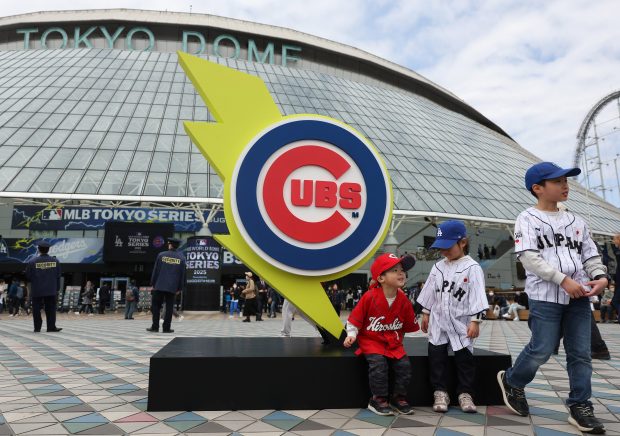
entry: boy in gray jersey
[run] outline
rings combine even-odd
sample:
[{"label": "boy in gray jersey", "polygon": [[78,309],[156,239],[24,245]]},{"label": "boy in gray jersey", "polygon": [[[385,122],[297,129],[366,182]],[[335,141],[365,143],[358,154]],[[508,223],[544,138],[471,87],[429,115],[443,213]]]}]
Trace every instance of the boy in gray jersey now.
[{"label": "boy in gray jersey", "polygon": [[569,189],[567,177],[579,175],[581,170],[577,168],[563,169],[550,162],[541,162],[528,169],[525,176],[525,186],[537,199],[537,204],[521,213],[517,219],[515,227],[515,250],[527,273],[525,289],[529,298],[530,310],[528,323],[531,331],[531,339],[516,360],[512,368],[499,372],[497,377],[506,405],[514,412],[525,417],[530,413],[524,391],[525,386],[532,381],[539,367],[546,363],[563,333],[570,387],[570,392],[566,404],[570,410],[568,421],[582,431],[593,433],[605,433],[604,425],[593,415],[593,407],[590,401],[592,368],[590,353],[590,296],[600,294],[608,284],[606,270],[584,220],[570,212],[558,208],[558,203],[567,200]]}]

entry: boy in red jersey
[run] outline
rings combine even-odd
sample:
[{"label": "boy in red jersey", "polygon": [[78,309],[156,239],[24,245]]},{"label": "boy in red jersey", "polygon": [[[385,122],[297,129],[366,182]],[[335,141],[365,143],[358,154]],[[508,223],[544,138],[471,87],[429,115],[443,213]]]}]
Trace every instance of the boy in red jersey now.
[{"label": "boy in red jersey", "polygon": [[[412,304],[401,289],[406,279],[405,271],[415,266],[415,259],[408,255],[400,258],[393,254],[386,253],[376,258],[371,267],[372,280],[369,290],[363,296],[349,317],[346,325],[347,335],[343,345],[348,348],[357,340],[359,347],[355,354],[363,354],[369,365],[369,382],[372,395],[367,408],[379,415],[393,415],[395,410],[402,414],[412,414],[412,409],[406,398],[411,375],[410,363],[403,346],[403,340],[405,332],[413,332],[419,329]],[[390,401],[388,403],[388,376],[390,363],[395,372],[394,391]]]}]

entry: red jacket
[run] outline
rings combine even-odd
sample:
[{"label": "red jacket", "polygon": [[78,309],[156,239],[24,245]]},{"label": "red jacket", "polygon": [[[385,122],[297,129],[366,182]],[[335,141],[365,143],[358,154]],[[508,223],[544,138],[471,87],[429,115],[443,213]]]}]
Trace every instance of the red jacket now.
[{"label": "red jacket", "polygon": [[374,288],[365,293],[348,318],[348,322],[358,328],[357,340],[359,347],[355,354],[380,354],[390,358],[400,359],[407,354],[402,344],[405,332],[414,332],[420,329],[416,319],[412,304],[402,290],[398,289],[396,298],[390,308],[382,288]]}]

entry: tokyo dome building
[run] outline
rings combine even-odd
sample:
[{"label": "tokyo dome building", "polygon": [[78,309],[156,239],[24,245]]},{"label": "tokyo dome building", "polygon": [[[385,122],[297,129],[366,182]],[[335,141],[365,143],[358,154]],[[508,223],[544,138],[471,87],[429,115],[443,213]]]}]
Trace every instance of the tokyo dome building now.
[{"label": "tokyo dome building", "polygon": [[[114,221],[173,224],[173,234],[184,239],[222,227],[222,182],[183,129],[183,121],[214,121],[212,116],[177,61],[180,50],[262,78],[283,115],[310,113],[333,117],[352,126],[375,143],[391,176],[395,211],[384,249],[416,253],[420,263],[410,281],[422,280],[437,256],[427,249],[435,234],[435,223],[448,218],[464,219],[469,230],[472,255],[481,250],[488,286],[505,287],[518,286],[522,279],[512,248],[512,232],[516,216],[534,201],[523,185],[524,171],[539,159],[516,143],[504,130],[448,90],[409,69],[357,48],[285,28],[208,15],[137,10],[114,9],[42,12],[0,18],[0,236],[0,275],[18,272],[34,250],[33,243],[42,238],[54,240],[59,258],[63,261],[66,286],[109,277],[130,277],[146,282],[149,272],[148,262],[110,262],[105,255],[105,222]],[[571,181],[571,197],[566,206],[586,219],[596,240],[603,242],[620,229],[620,210]],[[229,253],[223,256],[222,283],[243,271],[243,265]]]}]

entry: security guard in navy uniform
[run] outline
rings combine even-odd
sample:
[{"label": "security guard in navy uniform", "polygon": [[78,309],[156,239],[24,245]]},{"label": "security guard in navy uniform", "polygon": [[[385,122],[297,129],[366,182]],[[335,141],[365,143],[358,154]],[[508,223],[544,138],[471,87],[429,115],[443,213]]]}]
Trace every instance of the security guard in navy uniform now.
[{"label": "security guard in navy uniform", "polygon": [[168,251],[161,252],[157,257],[152,274],[151,283],[153,287],[151,308],[152,312],[152,327],[145,329],[150,332],[158,332],[161,307],[165,301],[165,308],[164,321],[162,327],[163,333],[172,333],[171,325],[175,295],[178,292],[182,292],[185,284],[186,261],[184,255],[180,252],[176,251],[179,246],[181,241],[175,238],[170,238],[168,241]]},{"label": "security guard in navy uniform", "polygon": [[44,307],[46,316],[47,332],[60,332],[62,328],[56,328],[56,308],[57,294],[60,289],[61,268],[58,259],[48,255],[50,244],[44,241],[41,241],[37,244],[40,255],[29,261],[26,270],[26,276],[31,283],[32,308],[34,325],[34,332],[40,332],[42,324],[41,308]]}]

